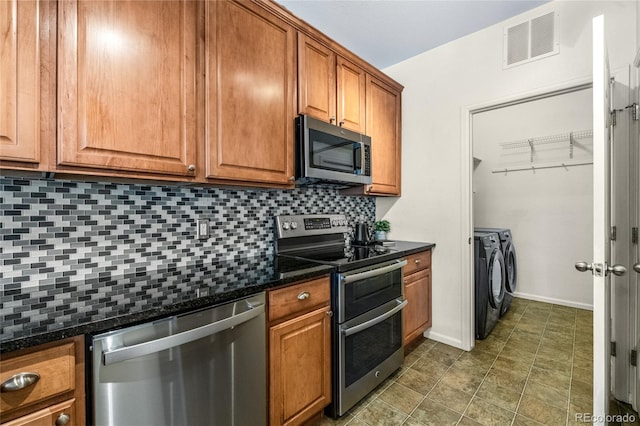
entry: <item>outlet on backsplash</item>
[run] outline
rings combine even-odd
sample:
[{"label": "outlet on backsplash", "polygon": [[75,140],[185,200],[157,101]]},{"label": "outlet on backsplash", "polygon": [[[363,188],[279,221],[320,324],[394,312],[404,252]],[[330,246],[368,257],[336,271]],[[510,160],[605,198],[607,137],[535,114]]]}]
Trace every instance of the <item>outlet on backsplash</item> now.
[{"label": "outlet on backsplash", "polygon": [[208,219],[198,219],[197,222],[197,239],[201,240],[205,240],[209,238],[210,234],[210,220]]}]

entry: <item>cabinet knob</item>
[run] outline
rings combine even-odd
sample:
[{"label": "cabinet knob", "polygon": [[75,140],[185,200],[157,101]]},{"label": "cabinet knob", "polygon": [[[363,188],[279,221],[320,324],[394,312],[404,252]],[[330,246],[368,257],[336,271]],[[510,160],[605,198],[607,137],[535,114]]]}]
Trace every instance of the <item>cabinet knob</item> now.
[{"label": "cabinet knob", "polygon": [[55,423],[56,426],[60,426],[67,425],[70,421],[70,417],[68,414],[62,413],[61,413],[56,420]]},{"label": "cabinet knob", "polygon": [[333,312],[331,311],[327,311],[326,314],[327,315],[330,317],[334,316],[333,315]]},{"label": "cabinet knob", "polygon": [[309,298],[310,297],[310,293],[308,292],[301,292],[298,296],[298,300],[305,300]]},{"label": "cabinet knob", "polygon": [[292,182],[295,181],[295,176],[292,176],[287,179]]},{"label": "cabinet knob", "polygon": [[341,127],[346,123],[344,121],[340,121],[339,124],[340,128]]},{"label": "cabinet knob", "polygon": [[336,117],[334,116],[333,116],[329,118],[330,122],[330,124],[332,124],[336,121]]},{"label": "cabinet knob", "polygon": [[421,260],[420,259],[416,259],[415,262],[416,264],[420,264],[421,262]]},{"label": "cabinet knob", "polygon": [[195,165],[192,164],[188,166],[188,171],[192,172],[195,171],[196,168]]}]

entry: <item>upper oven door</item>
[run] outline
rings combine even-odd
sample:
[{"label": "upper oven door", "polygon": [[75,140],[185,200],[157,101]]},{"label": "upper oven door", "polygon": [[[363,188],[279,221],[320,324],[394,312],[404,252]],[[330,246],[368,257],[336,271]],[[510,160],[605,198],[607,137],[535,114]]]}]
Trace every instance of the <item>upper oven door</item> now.
[{"label": "upper oven door", "polygon": [[303,177],[366,184],[371,184],[370,155],[370,138],[337,126],[317,120],[307,116],[300,116],[298,122],[299,140],[301,155]]},{"label": "upper oven door", "polygon": [[395,260],[340,274],[338,278],[337,299],[336,307],[338,323],[342,323],[392,300],[402,298],[402,268],[407,264],[406,260]]}]

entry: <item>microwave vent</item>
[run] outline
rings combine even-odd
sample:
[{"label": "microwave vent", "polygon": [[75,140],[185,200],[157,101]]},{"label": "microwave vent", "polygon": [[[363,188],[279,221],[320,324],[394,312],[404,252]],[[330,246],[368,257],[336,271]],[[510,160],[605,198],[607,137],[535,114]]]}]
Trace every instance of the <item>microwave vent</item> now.
[{"label": "microwave vent", "polygon": [[504,29],[504,55],[503,66],[505,69],[553,55],[559,53],[559,44],[557,41],[557,17],[555,12],[551,12],[518,24]]}]

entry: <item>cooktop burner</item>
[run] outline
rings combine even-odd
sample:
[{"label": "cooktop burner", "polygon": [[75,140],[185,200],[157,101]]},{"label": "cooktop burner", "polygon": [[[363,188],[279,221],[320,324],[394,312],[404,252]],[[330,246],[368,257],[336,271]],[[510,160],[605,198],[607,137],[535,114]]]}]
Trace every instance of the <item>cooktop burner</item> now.
[{"label": "cooktop burner", "polygon": [[286,257],[328,265],[337,266],[339,270],[344,271],[370,265],[399,257],[399,252],[392,247],[387,247],[380,244],[372,244],[364,245],[354,244],[348,245],[345,237],[349,235],[350,228],[345,215],[288,215],[276,217],[277,237],[277,253],[279,257]]}]

